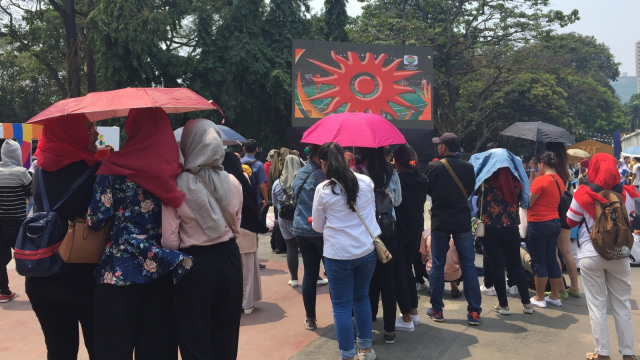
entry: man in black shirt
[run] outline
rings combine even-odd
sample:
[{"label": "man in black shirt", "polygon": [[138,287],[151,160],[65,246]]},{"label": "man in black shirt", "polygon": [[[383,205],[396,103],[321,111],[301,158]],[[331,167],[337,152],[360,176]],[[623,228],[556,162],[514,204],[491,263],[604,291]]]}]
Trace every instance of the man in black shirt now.
[{"label": "man in black shirt", "polygon": [[427,315],[435,321],[444,321],[442,310],[444,306],[442,299],[444,288],[444,266],[451,236],[452,236],[458,253],[463,274],[464,292],[468,303],[467,312],[467,320],[470,325],[478,325],[481,311],[481,295],[475,265],[475,253],[470,221],[471,216],[468,204],[468,199],[475,187],[475,175],[473,166],[468,162],[457,158],[455,153],[461,149],[458,137],[452,133],[445,133],[439,137],[433,138],[433,143],[437,145],[437,149],[441,160],[430,162],[425,173],[428,179],[427,192],[431,197],[431,237],[432,266],[429,277],[431,289],[431,301],[432,307],[428,309]]}]

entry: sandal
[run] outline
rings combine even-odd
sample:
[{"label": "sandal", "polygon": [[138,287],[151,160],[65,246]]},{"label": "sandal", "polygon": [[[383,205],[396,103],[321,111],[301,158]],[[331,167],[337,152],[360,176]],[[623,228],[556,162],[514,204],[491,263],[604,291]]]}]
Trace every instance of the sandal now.
[{"label": "sandal", "polygon": [[581,293],[580,295],[579,291],[567,290],[567,294],[572,297],[575,298],[581,298]]},{"label": "sandal", "polygon": [[586,353],[586,359],[589,360],[600,359],[605,360],[609,360],[611,359],[610,356],[602,355],[596,354],[598,353],[592,352],[594,353]]}]

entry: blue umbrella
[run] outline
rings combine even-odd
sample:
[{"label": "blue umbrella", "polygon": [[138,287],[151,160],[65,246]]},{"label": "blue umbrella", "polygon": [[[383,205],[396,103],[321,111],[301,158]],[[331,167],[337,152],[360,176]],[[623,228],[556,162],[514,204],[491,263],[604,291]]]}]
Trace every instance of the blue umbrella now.
[{"label": "blue umbrella", "polygon": [[[222,140],[224,145],[236,145],[241,144],[247,140],[247,139],[235,131],[226,126],[222,125],[216,125],[222,134]],[[183,127],[182,127],[175,130],[174,133],[177,142],[179,142],[181,138]]]},{"label": "blue umbrella", "polygon": [[623,155],[636,156],[640,156],[640,146],[634,146],[624,149],[622,152]]}]

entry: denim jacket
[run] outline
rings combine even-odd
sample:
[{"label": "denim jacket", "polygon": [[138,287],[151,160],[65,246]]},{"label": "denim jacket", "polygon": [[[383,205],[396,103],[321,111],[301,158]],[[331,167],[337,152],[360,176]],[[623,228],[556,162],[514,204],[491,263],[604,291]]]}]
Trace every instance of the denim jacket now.
[{"label": "denim jacket", "polygon": [[[313,237],[321,237],[323,233],[319,233],[313,230],[311,224],[309,224],[308,219],[312,214],[313,201],[316,187],[320,183],[325,180],[325,175],[321,168],[310,159],[307,164],[298,171],[293,183],[293,188],[294,196],[299,192],[297,199],[296,208],[293,221],[293,234],[298,236]],[[303,183],[308,174],[309,175],[307,181]],[[303,186],[301,190],[299,188]]]}]

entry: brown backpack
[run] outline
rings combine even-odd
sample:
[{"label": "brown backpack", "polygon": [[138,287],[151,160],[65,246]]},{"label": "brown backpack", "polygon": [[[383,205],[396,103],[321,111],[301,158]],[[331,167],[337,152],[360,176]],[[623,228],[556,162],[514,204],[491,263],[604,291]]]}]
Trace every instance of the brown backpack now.
[{"label": "brown backpack", "polygon": [[588,184],[592,190],[597,191],[598,195],[608,200],[607,204],[595,200],[595,220],[593,228],[589,231],[593,246],[602,257],[608,260],[615,260],[629,257],[634,242],[633,235],[622,194],[612,190],[604,190],[598,186],[597,188],[592,184]]}]

